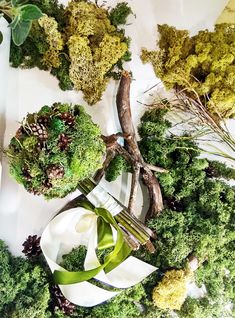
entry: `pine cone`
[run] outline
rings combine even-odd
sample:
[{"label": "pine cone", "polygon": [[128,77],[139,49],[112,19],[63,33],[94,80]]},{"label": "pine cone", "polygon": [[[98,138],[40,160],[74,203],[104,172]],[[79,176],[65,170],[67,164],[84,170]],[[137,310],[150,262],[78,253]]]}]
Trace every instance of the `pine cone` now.
[{"label": "pine cone", "polygon": [[66,134],[62,134],[59,136],[59,140],[58,145],[60,148],[60,150],[64,151],[67,147],[71,141],[71,138],[65,135]]},{"label": "pine cone", "polygon": [[30,188],[28,188],[27,190],[28,192],[33,194],[35,195],[39,195],[42,193],[38,190],[40,189]]},{"label": "pine cone", "polygon": [[209,179],[210,178],[216,177],[216,172],[214,168],[210,166],[209,166],[205,169],[206,175]]},{"label": "pine cone", "polygon": [[48,135],[46,127],[42,124],[31,124],[30,127],[32,132],[34,136],[36,136],[41,140],[39,141],[44,141],[48,139]]},{"label": "pine cone", "polygon": [[25,166],[22,170],[22,174],[23,174],[25,180],[27,181],[31,181],[32,179],[32,178],[30,174],[30,170],[26,167]]},{"label": "pine cone", "polygon": [[20,126],[18,130],[17,129],[15,137],[18,139],[20,139],[22,136],[24,131],[22,126]]},{"label": "pine cone", "polygon": [[47,170],[47,174],[48,178],[52,180],[53,179],[59,179],[63,177],[64,175],[64,168],[61,166],[55,165],[51,165]]},{"label": "pine cone", "polygon": [[58,308],[66,315],[72,315],[76,307],[75,305],[65,298],[60,289],[58,285],[54,285],[50,287],[50,292],[51,294],[53,311],[56,311],[57,307]]},{"label": "pine cone", "polygon": [[181,201],[176,199],[177,198],[171,197],[169,199],[168,197],[165,201],[165,203],[171,210],[179,212],[183,211],[183,205]]},{"label": "pine cone", "polygon": [[72,126],[74,125],[75,121],[75,117],[69,112],[65,112],[60,115],[60,119],[64,121],[67,125]]},{"label": "pine cone", "polygon": [[37,235],[32,235],[34,236],[29,235],[25,242],[21,245],[25,247],[24,248],[22,251],[22,253],[23,253],[29,258],[38,256],[42,253],[40,245],[40,241],[41,237],[37,237]]},{"label": "pine cone", "polygon": [[49,182],[51,181],[47,179],[47,180],[43,182],[43,187],[47,189],[50,189],[52,186],[51,182]]},{"label": "pine cone", "polygon": [[48,126],[49,120],[50,119],[46,116],[40,116],[39,118],[38,116],[37,123],[43,125],[44,126]]}]

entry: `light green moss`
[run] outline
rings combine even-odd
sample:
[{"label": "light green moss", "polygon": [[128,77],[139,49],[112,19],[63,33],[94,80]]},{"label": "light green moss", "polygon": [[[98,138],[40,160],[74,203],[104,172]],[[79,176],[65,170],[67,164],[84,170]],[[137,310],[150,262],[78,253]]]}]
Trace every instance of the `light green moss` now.
[{"label": "light green moss", "polygon": [[175,88],[181,88],[185,90],[194,97],[193,90],[206,102],[206,106],[210,113],[215,117],[229,118],[235,116],[235,25],[224,24],[216,25],[214,33],[207,30],[201,31],[196,35],[190,38],[188,30],[178,30],[165,24],[157,26],[160,34],[159,47],[159,51],[147,51],[145,48],[142,52],[142,59],[144,63],[152,63],[156,74],[163,82],[168,89]]}]

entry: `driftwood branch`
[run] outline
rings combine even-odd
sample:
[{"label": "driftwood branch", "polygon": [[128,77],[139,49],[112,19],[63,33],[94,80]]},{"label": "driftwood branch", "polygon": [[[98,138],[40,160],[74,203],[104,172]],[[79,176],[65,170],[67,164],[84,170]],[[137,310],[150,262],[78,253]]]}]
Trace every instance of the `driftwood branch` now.
[{"label": "driftwood branch", "polygon": [[[136,200],[139,181],[140,177],[141,177],[148,190],[150,206],[145,218],[150,218],[160,213],[163,207],[163,203],[161,191],[159,183],[154,173],[155,172],[161,172],[159,173],[168,172],[163,168],[148,164],[144,160],[139,149],[135,131],[132,121],[130,101],[130,89],[131,79],[128,72],[123,72],[119,86],[116,99],[117,109],[122,132],[108,136],[102,136],[107,148],[106,155],[102,169],[100,169],[95,177],[95,181],[100,181],[108,167],[112,159],[118,154],[122,155],[125,159],[132,167],[132,181],[129,199],[128,210],[130,214],[134,214]],[[119,136],[125,139],[125,147],[121,146],[118,142]]]},{"label": "driftwood branch", "polygon": [[[148,211],[146,217],[149,218],[160,213],[163,207],[163,203],[160,186],[158,181],[152,170],[158,171],[165,172],[165,170],[159,167],[151,166],[145,163],[139,149],[136,136],[134,127],[132,122],[130,100],[130,88],[131,78],[129,72],[123,72],[120,82],[116,100],[119,119],[122,129],[124,135],[129,136],[125,138],[126,142],[126,146],[127,150],[131,156],[134,160],[133,171],[134,169],[131,193],[129,202],[129,206],[133,211],[136,197],[136,178],[139,177],[139,172],[141,173],[142,179],[148,190],[150,202],[150,206]],[[139,168],[136,171],[136,166]]]}]

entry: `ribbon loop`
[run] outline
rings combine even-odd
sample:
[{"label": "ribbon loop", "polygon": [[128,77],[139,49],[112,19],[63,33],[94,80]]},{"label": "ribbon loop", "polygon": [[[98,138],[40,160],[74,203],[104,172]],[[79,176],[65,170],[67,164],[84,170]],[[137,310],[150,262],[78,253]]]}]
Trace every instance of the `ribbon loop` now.
[{"label": "ribbon loop", "polygon": [[109,223],[108,223],[101,217],[99,217],[97,221],[98,235],[98,249],[100,250],[109,248],[114,246],[115,245],[113,237],[112,229]]},{"label": "ribbon loop", "polygon": [[[106,256],[104,263],[99,266],[95,268],[90,270],[73,272],[65,271],[55,270],[53,274],[54,278],[56,284],[74,284],[80,282],[86,281],[92,278],[98,274],[102,270],[109,272],[123,262],[131,252],[131,249],[124,240],[123,234],[114,218],[106,209],[102,208],[97,208],[92,211],[98,216],[98,222],[96,217],[96,227],[98,239],[98,248],[103,249],[112,246],[114,246],[114,250]],[[116,229],[117,233],[117,237],[116,244],[114,245],[113,236],[112,232],[111,225]],[[91,236],[91,240],[93,239]]]},{"label": "ribbon loop", "polygon": [[[101,208],[95,209],[89,204],[86,208],[82,207],[75,208],[64,212],[55,217],[46,227],[41,237],[41,248],[51,270],[53,272],[56,283],[60,285],[60,289],[66,298],[77,305],[89,307],[94,306],[103,302],[120,293],[117,291],[109,291],[88,282],[92,278],[114,287],[119,288],[128,288],[138,283],[154,271],[156,268],[131,256],[127,257],[131,250],[124,240],[123,235],[114,218],[107,210]],[[85,271],[71,272],[67,271],[59,265],[60,261],[62,255],[67,253],[80,245],[84,245],[88,248],[84,264]],[[110,246],[114,246],[113,250],[105,258],[103,264],[100,264],[96,254],[96,248],[106,248]]]}]

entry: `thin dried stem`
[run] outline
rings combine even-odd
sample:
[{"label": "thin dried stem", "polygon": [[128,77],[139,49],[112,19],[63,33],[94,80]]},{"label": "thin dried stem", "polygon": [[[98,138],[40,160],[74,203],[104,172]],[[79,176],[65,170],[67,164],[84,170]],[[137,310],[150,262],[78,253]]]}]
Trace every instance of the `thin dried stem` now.
[{"label": "thin dried stem", "polygon": [[132,174],[132,181],[130,194],[128,208],[129,212],[132,213],[134,212],[135,205],[137,194],[139,180],[140,172],[140,167],[139,163],[135,163],[134,170]]}]

